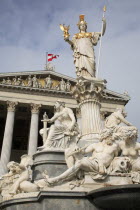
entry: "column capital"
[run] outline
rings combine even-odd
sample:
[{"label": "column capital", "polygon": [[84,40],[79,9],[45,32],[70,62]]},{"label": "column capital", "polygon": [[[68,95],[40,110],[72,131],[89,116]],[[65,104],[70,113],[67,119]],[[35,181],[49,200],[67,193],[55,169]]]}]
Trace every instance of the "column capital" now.
[{"label": "column capital", "polygon": [[18,104],[18,102],[8,101],[7,102],[7,110],[10,111],[14,112],[16,108],[16,107]]},{"label": "column capital", "polygon": [[41,104],[37,104],[31,103],[31,112],[34,113],[38,113],[41,106]]},{"label": "column capital", "polygon": [[80,78],[76,80],[78,81],[77,82],[75,86],[72,91],[73,97],[77,100],[78,104],[79,104],[88,100],[89,100],[100,102],[102,98],[103,92],[106,86],[106,84],[104,80],[99,80],[95,78],[94,78],[91,80],[89,80]]}]

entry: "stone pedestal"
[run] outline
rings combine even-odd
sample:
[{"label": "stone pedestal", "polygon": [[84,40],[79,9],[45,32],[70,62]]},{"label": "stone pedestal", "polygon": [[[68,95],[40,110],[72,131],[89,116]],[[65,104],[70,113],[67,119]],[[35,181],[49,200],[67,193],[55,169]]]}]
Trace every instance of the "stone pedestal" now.
[{"label": "stone pedestal", "polygon": [[102,128],[101,122],[100,111],[100,103],[102,96],[103,91],[105,87],[105,83],[104,80],[98,80],[95,78],[91,80],[86,80],[82,78],[78,78],[77,81],[77,83],[75,88],[73,91],[73,95],[77,101],[79,105],[80,111],[81,109],[82,132],[81,141],[86,141],[91,140],[95,142],[97,142]]},{"label": "stone pedestal", "polygon": [[103,188],[92,191],[88,193],[89,197],[91,198],[91,202],[95,204],[94,205],[100,209],[105,210],[139,210],[140,208],[140,186],[131,184],[132,185],[124,185],[108,187]]},{"label": "stone pedestal", "polygon": [[43,178],[42,174],[46,169],[50,177],[54,177],[59,175],[64,172],[67,168],[67,167],[64,156],[64,151],[57,150],[51,151],[53,150],[47,150],[49,151],[45,151],[37,152],[37,153],[33,155],[34,162],[33,169],[33,180],[37,180]]},{"label": "stone pedestal", "polygon": [[140,186],[138,185],[119,185],[121,186],[106,187],[94,190],[87,192],[84,191],[82,192],[70,190],[68,191],[58,190],[52,191],[54,190],[48,191],[49,190],[27,194],[25,194],[23,198],[21,194],[21,196],[10,200],[6,200],[1,203],[0,204],[0,209],[3,210],[23,210],[27,208],[29,210],[34,210],[32,209],[39,210],[44,210],[48,209],[55,210],[87,210],[85,209],[92,210],[139,210],[140,208]]},{"label": "stone pedestal", "polygon": [[27,197],[23,198],[19,198],[12,200],[3,202],[0,206],[1,210],[26,210],[24,209],[33,210],[87,210],[85,209],[92,210],[102,210],[98,208],[96,208],[94,204],[90,202],[90,200],[85,192],[62,192],[58,191],[52,192],[42,191],[35,197],[33,194]]}]

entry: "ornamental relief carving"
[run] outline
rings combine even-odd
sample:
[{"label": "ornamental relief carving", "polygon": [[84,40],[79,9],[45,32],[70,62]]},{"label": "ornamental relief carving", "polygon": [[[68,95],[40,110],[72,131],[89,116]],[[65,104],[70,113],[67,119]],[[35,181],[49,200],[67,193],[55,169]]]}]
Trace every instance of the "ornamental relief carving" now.
[{"label": "ornamental relief carving", "polygon": [[103,91],[105,88],[105,81],[101,80],[89,80],[79,79],[77,82],[77,83],[72,92],[73,93],[73,97],[79,102],[81,103],[84,100],[92,99],[92,100],[96,99],[96,100],[100,101],[102,97]]},{"label": "ornamental relief carving", "polygon": [[28,87],[42,89],[54,90],[58,91],[67,92],[71,92],[72,86],[71,82],[68,80],[62,78],[61,80],[56,80],[52,79],[50,75],[49,75],[46,77],[41,78],[41,76],[35,75],[29,75],[25,78],[20,77],[22,76],[16,77],[9,78],[11,77],[3,78],[0,82],[0,84],[4,85],[13,86]]}]

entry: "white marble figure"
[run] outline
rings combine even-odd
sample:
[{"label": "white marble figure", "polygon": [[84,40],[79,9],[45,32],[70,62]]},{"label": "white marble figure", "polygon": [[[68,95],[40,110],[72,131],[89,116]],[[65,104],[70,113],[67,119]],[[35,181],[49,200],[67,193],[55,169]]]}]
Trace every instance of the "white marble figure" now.
[{"label": "white marble figure", "polygon": [[17,86],[21,85],[22,81],[21,77],[20,76],[17,80],[16,76],[14,79],[13,77],[13,85]]},{"label": "white marble figure", "polygon": [[2,84],[6,84],[6,80],[4,78],[1,83]]},{"label": "white marble figure", "polygon": [[52,83],[53,83],[51,78],[49,74],[48,78],[47,76],[44,81],[45,81],[45,88],[51,89],[52,85]]},{"label": "white marble figure", "polygon": [[12,82],[8,76],[8,80],[7,78],[6,84],[11,85],[12,85]]},{"label": "white marble figure", "polygon": [[[121,159],[124,157],[125,158],[128,160],[129,159],[127,162],[129,166],[128,169],[129,167],[128,173],[129,171],[129,176],[131,176],[131,179],[133,183],[140,183],[140,148],[140,144],[138,141],[137,143],[138,132],[137,128],[133,126],[127,126],[129,127],[123,126],[119,129],[119,130],[114,136],[116,140],[120,140],[118,141],[118,145],[120,149],[121,153],[121,157],[118,157],[118,159],[120,159],[122,161]],[[116,166],[115,168],[119,167],[117,166],[118,164],[116,162]],[[125,167],[124,163],[123,165],[123,169]]]},{"label": "white marble figure", "polygon": [[[101,132],[100,134],[101,138],[101,140],[104,136],[106,132],[110,132],[110,135],[112,139],[115,139],[115,134],[116,136],[118,132],[122,130],[127,130],[131,127],[133,127],[131,123],[130,123],[124,118],[128,115],[127,114],[123,109],[119,108],[117,108],[116,111],[106,118],[105,123],[105,127]],[[123,125],[124,124],[126,125]]]},{"label": "white marble figure", "polygon": [[87,32],[87,24],[84,19],[84,15],[80,15],[80,19],[77,25],[80,31],[80,32],[74,35],[72,39],[73,40],[69,40],[69,36],[64,36],[64,40],[70,44],[72,49],[74,53],[73,55],[74,57],[74,62],[76,69],[76,73],[78,77],[81,76],[87,78],[95,77],[96,68],[95,65],[95,55],[94,51],[93,46],[97,45],[99,39],[102,33],[102,35],[104,35],[106,27],[106,21],[104,17],[103,20],[103,28],[102,32]]},{"label": "white marble figure", "polygon": [[60,82],[60,89],[61,91],[65,91],[66,89],[66,84],[64,80],[63,81],[63,77]]},{"label": "white marble figure", "polygon": [[[115,172],[128,173],[131,175],[133,183],[140,183],[140,159],[139,154],[140,148],[140,144],[138,141],[137,143],[138,132],[137,128],[133,126],[123,118],[122,114],[120,114],[120,110],[111,115],[109,120],[107,120],[107,124],[106,122],[107,127],[101,135],[101,138],[104,138],[104,136],[107,132],[110,133],[110,138],[114,138],[112,139],[117,141],[116,142],[119,148],[121,156],[114,159],[111,165],[112,169],[110,168],[111,175],[112,174]],[[119,126],[120,121],[121,122],[123,122],[129,126]],[[124,115],[125,116],[126,116],[125,112]]]},{"label": "white marble figure", "polygon": [[38,80],[35,74],[34,77],[32,79],[33,84],[33,88],[38,88],[39,87]]},{"label": "white marble figure", "polygon": [[32,87],[33,84],[32,79],[30,74],[27,79],[27,85],[28,87]]},{"label": "white marble figure", "polygon": [[27,155],[23,155],[21,158],[21,160],[20,164],[16,162],[13,161],[9,162],[7,166],[9,170],[9,172],[1,177],[0,182],[0,190],[3,197],[8,197],[13,196],[19,193],[24,192],[34,192],[38,191],[38,188],[36,184],[32,183],[31,184],[31,180],[30,175],[31,177],[31,171],[30,167],[33,165],[33,161],[31,156]]},{"label": "white marble figure", "polygon": [[17,77],[13,78],[13,85],[15,85],[16,87],[17,83],[17,78],[15,78]]},{"label": "white marble figure", "polygon": [[70,84],[69,79],[66,83],[66,89],[69,93],[71,90],[71,82]]},{"label": "white marble figure", "polygon": [[126,129],[122,127],[116,135],[115,138],[122,139],[122,140],[118,142],[120,148],[122,152],[122,155],[125,156],[129,157],[131,163],[132,169],[132,171],[139,171],[140,173],[140,158],[139,154],[140,148],[140,144],[138,141],[137,143],[138,132],[137,128],[133,126],[129,127],[127,128],[129,129]]},{"label": "white marble figure", "polygon": [[[114,158],[118,156],[118,145],[112,141],[108,140],[109,139],[104,139],[104,140],[98,143],[94,143],[89,145],[86,147],[79,149],[81,148],[75,148],[77,149],[68,155],[73,158],[69,162],[68,159],[66,160],[74,166],[72,166],[65,171],[65,172],[58,176],[53,178],[49,178],[47,174],[45,178],[47,183],[51,185],[56,184],[56,183],[65,181],[70,180],[76,176],[79,172],[79,171],[88,172],[91,176],[92,178],[96,180],[100,180],[105,179],[108,174],[108,169],[110,165]],[[78,153],[86,154],[91,153],[92,153],[92,156],[88,157],[83,157],[82,159],[75,162],[74,159],[75,159],[74,155]]]},{"label": "white marble figure", "polygon": [[121,127],[119,126],[121,122],[122,123],[123,123],[129,126],[132,126],[132,124],[128,122],[125,118],[127,115],[127,114],[123,109],[119,108],[118,107],[114,113],[113,113],[108,117],[107,118],[105,122],[105,128],[111,129],[116,132],[117,132],[117,130]]},{"label": "white marble figure", "polygon": [[[49,178],[47,173],[44,173],[45,181],[48,182],[48,185],[54,185],[58,183],[73,180],[75,176],[79,180],[84,173],[88,174],[95,180],[101,180],[106,178],[111,175],[111,176],[124,177],[129,177],[126,183],[140,183],[140,159],[139,155],[140,147],[140,143],[136,142],[138,135],[138,131],[136,127],[132,126],[122,126],[116,127],[117,125],[113,122],[105,132],[102,132],[101,138],[99,143],[91,144],[82,148],[78,148],[77,145],[71,145],[72,147],[65,149],[65,158],[68,168],[65,172],[58,176],[53,178]],[[83,154],[91,153],[89,152],[93,152],[91,157],[78,157],[77,154],[80,156]],[[119,179],[116,179],[114,183],[119,184]],[[112,136],[112,129],[108,129],[111,127],[114,131]],[[129,125],[131,124],[125,121]],[[113,181],[109,183],[113,184]]]},{"label": "white marble figure", "polygon": [[48,64],[46,66],[46,70],[51,71],[55,71],[55,66],[53,66],[49,61]]},{"label": "white marble figure", "polygon": [[42,85],[40,81],[38,83],[38,87],[41,88],[42,88]]},{"label": "white marble figure", "polygon": [[21,75],[17,80],[16,84],[19,86],[23,83],[22,82]]},{"label": "white marble figure", "polygon": [[[75,117],[73,111],[69,108],[65,107],[65,103],[60,101],[58,101],[55,103],[55,107],[56,111],[53,117],[52,118],[47,120],[48,123],[50,123],[54,122],[54,124],[50,127],[48,132],[46,141],[45,142],[42,146],[37,149],[41,150],[45,150],[51,148],[59,148],[64,149],[69,145],[70,137],[77,135],[78,132],[76,126],[76,122]],[[40,131],[43,135],[44,130]]]},{"label": "white marble figure", "polygon": [[24,87],[26,86],[24,81],[22,79],[21,86]]}]

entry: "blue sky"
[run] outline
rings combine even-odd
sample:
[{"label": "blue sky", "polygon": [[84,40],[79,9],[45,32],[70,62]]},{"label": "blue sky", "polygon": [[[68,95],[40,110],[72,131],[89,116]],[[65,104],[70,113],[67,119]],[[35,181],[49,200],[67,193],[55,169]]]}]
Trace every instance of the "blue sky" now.
[{"label": "blue sky", "polygon": [[[107,87],[111,90],[122,93],[127,90],[132,99],[126,107],[128,114],[128,120],[140,129],[140,96],[139,92],[140,88],[140,58],[139,54],[140,44],[140,0],[134,0],[74,0],[69,1],[65,0],[0,0],[0,72],[11,72],[39,70],[44,69],[45,59],[45,52],[53,53],[60,55],[59,59],[53,61],[57,72],[75,77],[75,70],[72,56],[72,52],[68,44],[64,42],[62,32],[59,28],[60,23],[70,25],[70,31],[71,37],[78,32],[77,23],[79,19],[79,14],[85,14],[85,18],[88,24],[88,32],[101,31],[102,9],[105,4],[107,7],[106,17],[107,21],[107,29],[102,41],[101,62],[99,72],[100,77],[106,79],[108,82]],[[98,58],[98,46],[95,48],[96,58]]]}]

